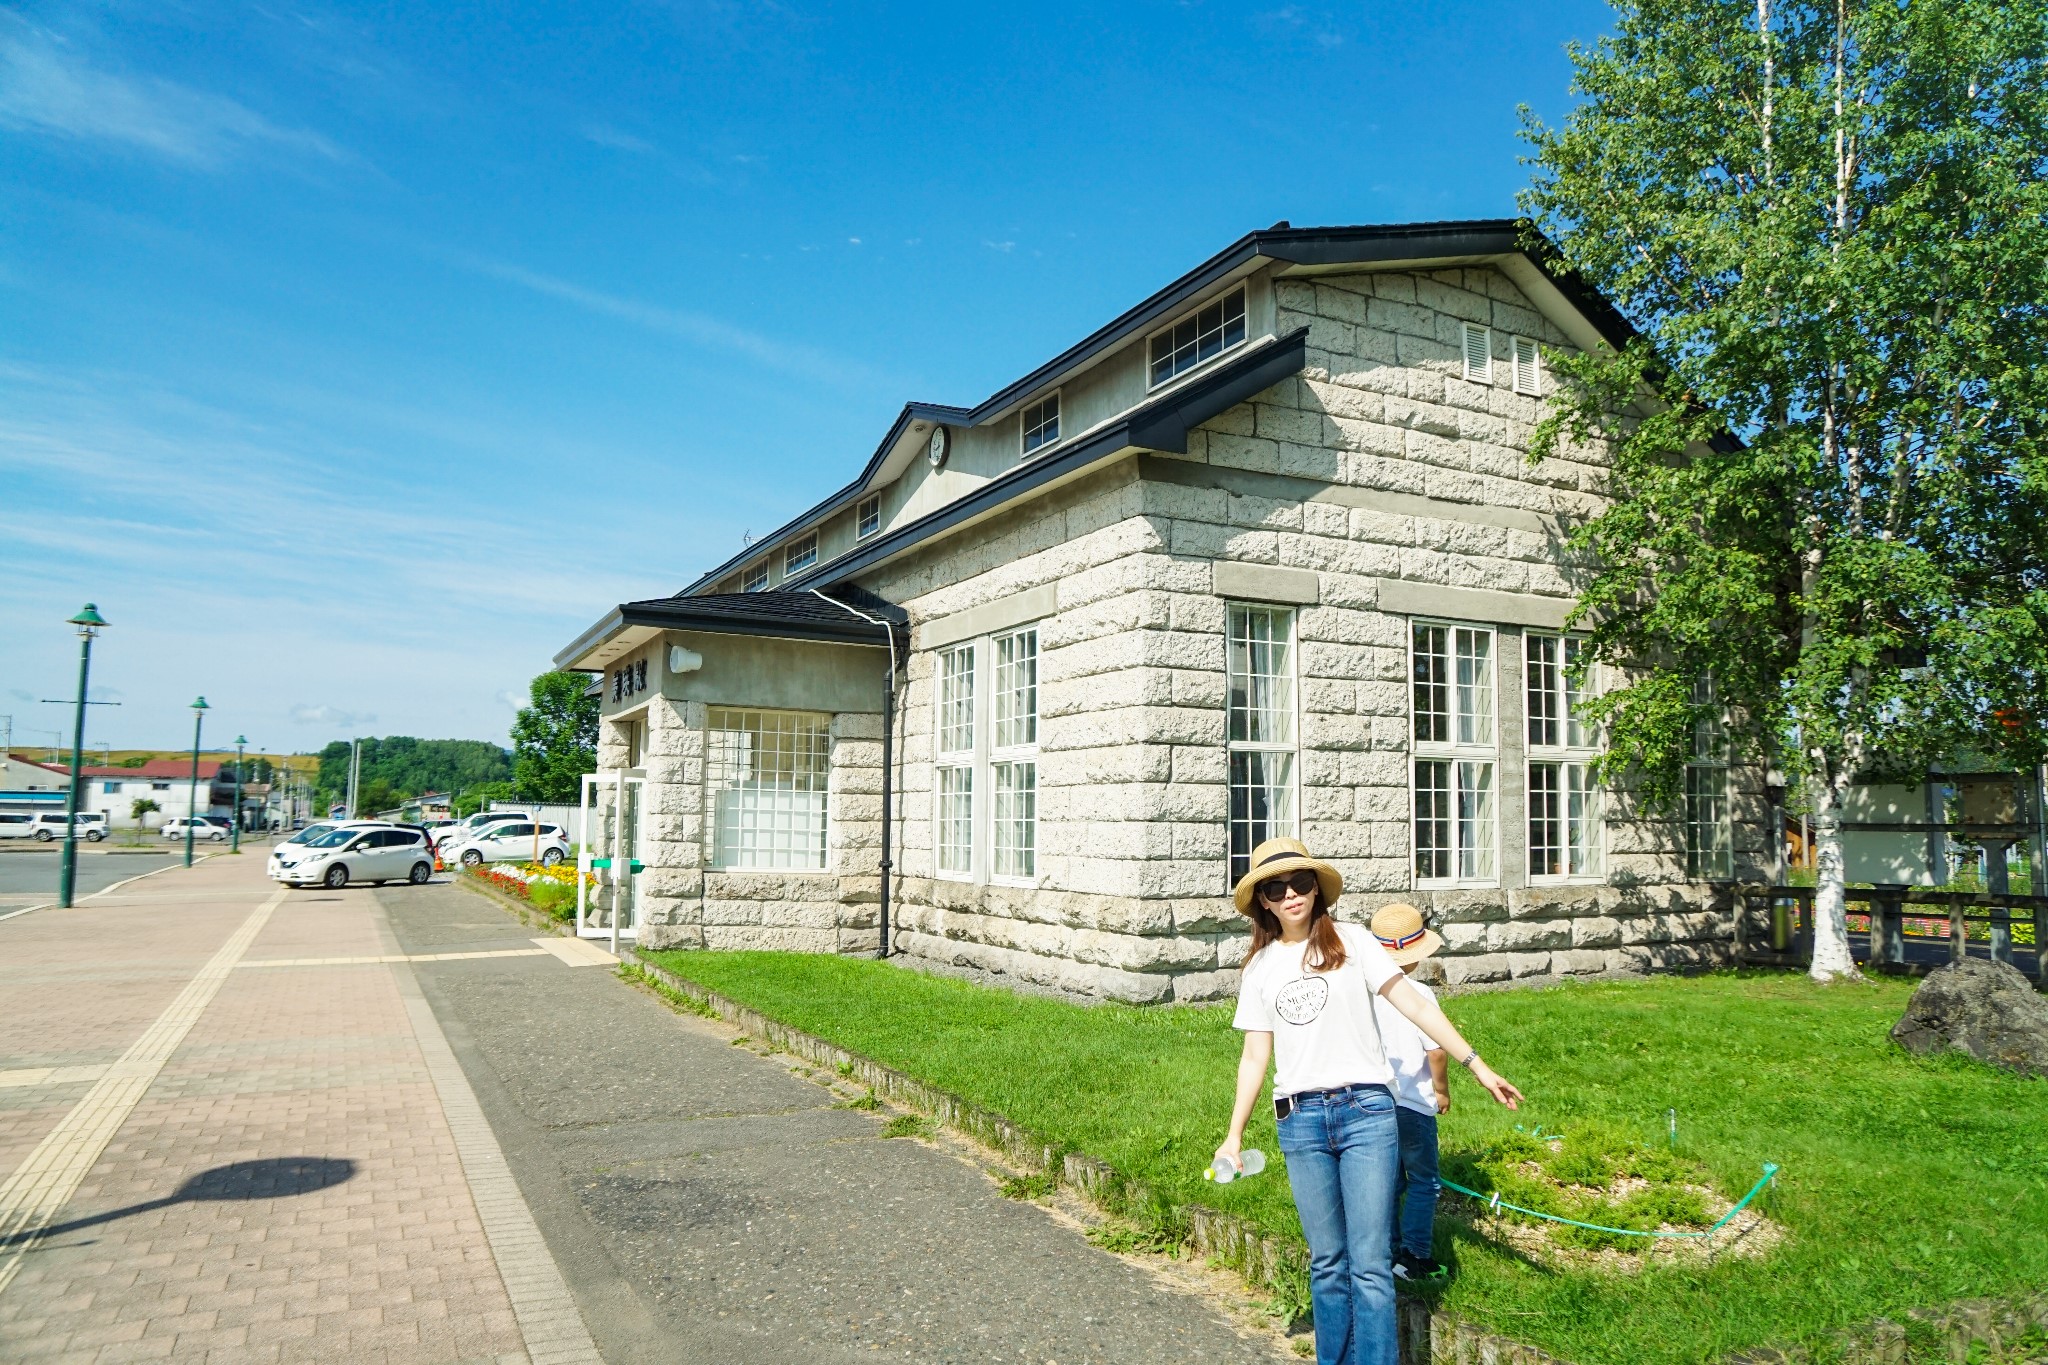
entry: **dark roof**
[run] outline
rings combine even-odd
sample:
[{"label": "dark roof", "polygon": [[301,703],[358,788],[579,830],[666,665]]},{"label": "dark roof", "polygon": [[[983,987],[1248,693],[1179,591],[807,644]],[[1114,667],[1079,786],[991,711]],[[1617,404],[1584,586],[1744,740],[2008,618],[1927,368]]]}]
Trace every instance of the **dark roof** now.
[{"label": "dark roof", "polygon": [[901,627],[908,618],[900,608],[891,607],[886,615],[869,604],[857,609],[809,590],[785,588],[770,592],[669,597],[626,603],[619,606],[620,624],[686,630],[887,646],[892,638],[884,620]]},{"label": "dark roof", "polygon": [[[1618,348],[1635,333],[1628,323],[1606,300],[1561,263],[1553,247],[1524,219],[1489,219],[1410,224],[1296,228],[1283,224],[1249,233],[1050,360],[970,408],[915,402],[906,404],[858,475],[848,484],[699,577],[684,592],[707,585],[740,567],[777,543],[838,511],[867,486],[912,421],[925,420],[954,425],[973,425],[1023,399],[1063,373],[1162,321],[1233,273],[1260,257],[1302,266],[1364,265],[1523,253],[1605,339]],[[798,581],[820,581],[817,572],[836,574],[844,558]]]}]

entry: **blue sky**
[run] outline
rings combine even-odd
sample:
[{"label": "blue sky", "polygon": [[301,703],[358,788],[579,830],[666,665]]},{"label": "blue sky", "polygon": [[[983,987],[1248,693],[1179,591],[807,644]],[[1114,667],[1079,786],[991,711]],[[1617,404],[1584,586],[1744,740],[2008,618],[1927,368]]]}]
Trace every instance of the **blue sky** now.
[{"label": "blue sky", "polygon": [[851,476],[904,400],[973,403],[1246,231],[1286,217],[1297,225],[1505,216],[1522,181],[1514,108],[1564,112],[1567,39],[1595,37],[1607,16],[1599,3],[1349,6],[1128,3],[1095,7],[440,4],[357,9],[152,3],[0,7],[0,716],[12,714],[16,747],[50,743],[73,686],[76,644],[61,622],[88,598],[115,624],[97,648],[89,743],[170,748],[187,741],[192,696],[210,699],[209,733],[297,751],[352,733],[502,739],[528,678],[615,601],[670,592]]}]

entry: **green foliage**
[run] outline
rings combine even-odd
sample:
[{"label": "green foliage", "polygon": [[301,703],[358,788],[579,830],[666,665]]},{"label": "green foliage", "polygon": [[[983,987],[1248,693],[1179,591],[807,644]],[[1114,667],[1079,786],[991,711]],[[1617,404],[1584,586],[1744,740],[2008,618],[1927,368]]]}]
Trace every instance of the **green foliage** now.
[{"label": "green foliage", "polygon": [[[365,812],[388,808],[428,791],[456,792],[483,783],[509,781],[512,762],[504,749],[490,742],[471,740],[423,740],[405,736],[361,739],[358,808]],[[345,799],[348,788],[350,742],[340,740],[329,743],[320,753],[316,784],[321,805]]]},{"label": "green foliage", "polygon": [[589,689],[590,679],[585,673],[551,672],[534,677],[530,687],[531,705],[520,710],[512,726],[515,782],[526,800],[571,803],[579,800],[581,776],[596,770],[596,748],[600,701]]},{"label": "green foliage", "polygon": [[483,811],[489,802],[514,800],[515,794],[514,784],[508,781],[482,783],[467,789],[457,795],[451,804],[451,810],[454,817],[463,818]]},{"label": "green foliage", "polygon": [[[1808,783],[1824,816],[1850,780],[1886,768],[1911,770],[1967,747],[2030,767],[2048,736],[2048,342],[2048,9],[2042,0],[1964,0],[1934,4],[1623,0],[1609,38],[1571,49],[1578,106],[1558,129],[1523,114],[1538,173],[1522,202],[1567,265],[1615,303],[1641,334],[1621,351],[1551,356],[1560,391],[1538,436],[1537,455],[1565,455],[1597,437],[1612,451],[1614,505],[1573,530],[1593,661],[1636,670],[1592,707],[1607,729],[1609,776],[1628,770],[1645,798],[1670,806],[1701,723],[1727,710],[1736,744]],[[1714,679],[1713,700],[1691,688],[1704,674]]]},{"label": "green foliage", "polygon": [[922,1115],[902,1114],[891,1118],[882,1128],[881,1135],[885,1139],[905,1138],[927,1139],[934,1135],[936,1128],[932,1120]]},{"label": "green foliage", "polygon": [[[1703,1168],[1720,1191],[1747,1191],[1766,1160],[1784,1166],[1766,1211],[1791,1234],[1773,1254],[1627,1278],[1547,1271],[1445,1219],[1437,1253],[1458,1267],[1444,1306],[1583,1365],[1689,1365],[1775,1342],[1819,1343],[1875,1317],[1972,1297],[2019,1294],[2048,1277],[2048,1086],[1952,1058],[1915,1059],[1888,1040],[1912,984],[1887,980],[1822,987],[1796,977],[1720,975],[1458,997],[1446,1003],[1458,1026],[1531,1100],[1519,1114],[1494,1107],[1459,1070],[1453,1072],[1455,1106],[1439,1126],[1445,1156],[1533,1150],[1516,1122],[1580,1134],[1603,1126],[1637,1148],[1626,1164],[1647,1179],[1657,1170],[1667,1107],[1679,1110],[1682,1160]],[[1235,1213],[1283,1240],[1300,1237],[1268,1106],[1259,1105],[1246,1141],[1274,1156],[1268,1174],[1219,1187],[1200,1178],[1228,1118],[1240,1041],[1227,1008],[1079,1006],[833,956],[686,951],[651,955],[670,971],[1008,1117],[1036,1134],[1098,1157],[1179,1205],[1195,1201]]]},{"label": "green foliage", "polygon": [[573,884],[537,879],[529,886],[529,898],[532,905],[556,921],[565,923],[574,919],[577,895],[576,888]]},{"label": "green foliage", "polygon": [[141,822],[147,813],[156,812],[161,810],[160,804],[153,799],[145,797],[137,797],[131,803],[131,818],[137,822]]}]

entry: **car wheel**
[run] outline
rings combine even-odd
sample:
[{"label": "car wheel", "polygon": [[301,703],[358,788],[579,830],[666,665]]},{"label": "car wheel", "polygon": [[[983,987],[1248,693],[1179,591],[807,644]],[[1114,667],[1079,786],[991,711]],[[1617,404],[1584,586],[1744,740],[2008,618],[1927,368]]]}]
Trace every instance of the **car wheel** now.
[{"label": "car wheel", "polygon": [[461,856],[461,861],[466,867],[475,868],[483,866],[484,858],[480,851],[472,849],[464,851]]},{"label": "car wheel", "polygon": [[560,863],[564,859],[561,850],[550,848],[543,852],[541,859],[542,865],[551,867]]},{"label": "car wheel", "polygon": [[104,832],[96,830],[88,832],[86,837],[93,842],[98,842],[102,840],[106,837]]},{"label": "car wheel", "polygon": [[423,860],[412,867],[409,877],[410,884],[423,885],[428,883],[432,875],[432,866]]},{"label": "car wheel", "polygon": [[39,829],[34,833],[34,838],[39,842],[47,843],[52,841],[53,835],[48,829]]},{"label": "car wheel", "polygon": [[328,868],[322,879],[325,886],[330,889],[340,889],[346,886],[349,880],[349,874],[345,865],[337,864]]}]

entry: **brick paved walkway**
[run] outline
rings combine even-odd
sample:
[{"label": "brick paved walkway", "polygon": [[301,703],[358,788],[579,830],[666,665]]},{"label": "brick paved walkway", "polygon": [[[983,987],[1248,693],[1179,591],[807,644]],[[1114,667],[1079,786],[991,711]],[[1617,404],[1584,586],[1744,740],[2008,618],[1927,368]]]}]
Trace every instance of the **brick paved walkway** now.
[{"label": "brick paved walkway", "polygon": [[[462,1360],[596,1361],[586,1333],[440,1031],[367,890],[275,894],[256,851],[145,879],[69,912],[42,911],[0,924],[0,1177],[1,1274],[17,1271],[0,1293],[0,1359],[25,1362],[125,1360],[443,1362]],[[74,1187],[33,1242],[36,1203]]]}]

